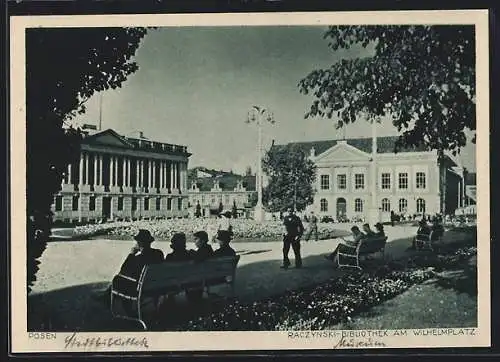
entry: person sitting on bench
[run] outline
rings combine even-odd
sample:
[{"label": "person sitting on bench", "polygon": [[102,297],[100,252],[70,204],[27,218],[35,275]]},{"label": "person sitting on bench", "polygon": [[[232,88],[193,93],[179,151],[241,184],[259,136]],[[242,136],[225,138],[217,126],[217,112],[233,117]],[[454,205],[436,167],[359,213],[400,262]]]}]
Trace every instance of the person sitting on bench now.
[{"label": "person sitting on bench", "polygon": [[433,241],[439,240],[443,235],[444,233],[444,228],[439,217],[438,216],[434,216],[432,220],[432,227],[431,225],[432,237]]},{"label": "person sitting on bench", "polygon": [[[161,250],[151,248],[151,244],[155,239],[147,229],[140,229],[134,237],[136,243],[127,256],[120,269],[118,276],[121,277],[117,281],[115,288],[127,294],[131,294],[135,289],[143,267],[150,264],[161,263],[164,259],[163,253]],[[110,285],[103,294],[97,297],[98,299],[106,302],[110,301],[111,285]],[[125,309],[129,310],[129,300],[123,300]]]},{"label": "person sitting on bench", "polygon": [[[192,251],[192,255],[193,259],[196,263],[202,262],[212,257],[213,257],[214,253],[212,247],[208,243],[209,238],[207,232],[203,231],[199,231],[195,233],[194,232],[195,244],[198,250]],[[189,301],[194,303],[198,302],[202,299],[203,293],[203,288],[196,287],[186,291],[186,295]]]},{"label": "person sitting on bench", "polygon": [[[419,221],[419,227],[417,230],[417,235],[426,236],[428,237],[430,235],[431,231],[424,217],[423,219]],[[415,237],[414,236],[411,249],[416,250],[416,244],[417,238]]]},{"label": "person sitting on bench", "polygon": [[165,256],[165,262],[181,262],[193,260],[193,251],[186,250],[186,235],[183,233],[175,233],[172,237],[170,246],[173,251]]},{"label": "person sitting on bench", "polygon": [[219,243],[219,247],[218,249],[214,251],[214,257],[219,257],[236,256],[236,252],[230,247],[231,235],[230,231],[224,230],[219,230],[219,231],[216,237]]},{"label": "person sitting on bench", "polygon": [[358,226],[353,226],[351,229],[353,240],[347,240],[343,239],[344,242],[339,244],[335,250],[330,254],[324,257],[330,261],[334,261],[337,266],[338,264],[339,251],[343,248],[349,248],[353,249],[357,248],[358,244],[366,237],[360,230]]},{"label": "person sitting on bench", "polygon": [[385,237],[385,234],[383,225],[379,222],[374,225],[375,227],[375,237],[380,238]]},{"label": "person sitting on bench", "polygon": [[213,251],[212,247],[208,243],[209,238],[207,232],[203,231],[199,231],[194,233],[195,243],[197,249],[194,251],[192,251],[193,260],[196,262],[201,262],[213,256]]},{"label": "person sitting on bench", "polygon": [[364,223],[362,227],[363,228],[363,232],[367,238],[374,238],[376,236],[375,232],[372,231],[369,224],[368,223]]}]

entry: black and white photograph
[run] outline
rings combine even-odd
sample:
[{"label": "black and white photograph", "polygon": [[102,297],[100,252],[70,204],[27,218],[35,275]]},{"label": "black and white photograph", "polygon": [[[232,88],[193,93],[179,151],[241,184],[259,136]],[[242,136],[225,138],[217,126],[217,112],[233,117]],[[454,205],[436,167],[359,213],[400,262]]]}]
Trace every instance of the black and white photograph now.
[{"label": "black and white photograph", "polygon": [[203,351],[226,350],[490,347],[489,92],[488,10],[449,11],[276,13],[107,16],[11,17],[11,315],[13,352]]}]

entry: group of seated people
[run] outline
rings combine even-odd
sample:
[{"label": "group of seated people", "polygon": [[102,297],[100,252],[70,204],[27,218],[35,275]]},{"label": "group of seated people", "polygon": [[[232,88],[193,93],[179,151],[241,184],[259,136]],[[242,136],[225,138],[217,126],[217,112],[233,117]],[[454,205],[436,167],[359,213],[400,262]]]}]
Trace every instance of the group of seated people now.
[{"label": "group of seated people", "polygon": [[[134,237],[136,243],[127,256],[120,269],[119,276],[119,289],[126,291],[133,290],[145,265],[156,264],[166,262],[190,262],[199,263],[211,258],[232,256],[236,256],[236,252],[230,247],[231,236],[231,232],[226,230],[219,230],[216,236],[219,246],[215,251],[208,243],[209,239],[207,232],[201,230],[193,234],[196,250],[187,250],[186,245],[186,236],[184,232],[176,233],[172,236],[170,246],[173,251],[165,256],[160,249],[151,248],[151,244],[155,239],[147,229],[141,229]],[[188,290],[188,297],[193,300],[198,299],[202,296],[203,291],[198,289]],[[109,300],[111,289],[111,285],[99,298]]]},{"label": "group of seated people", "polygon": [[[419,226],[417,230],[417,236],[422,237],[428,237],[432,240],[429,241],[434,241],[438,240],[443,236],[444,232],[444,227],[442,223],[442,219],[438,217],[432,217],[432,224],[429,226],[428,222],[424,218],[419,221]],[[409,248],[415,250],[417,247],[417,237],[414,237],[413,239],[412,246]]]},{"label": "group of seated people", "polygon": [[361,241],[370,242],[368,241],[385,237],[384,226],[380,223],[376,223],[374,226],[376,231],[373,231],[368,223],[362,225],[363,232],[356,225],[351,228],[352,236],[352,240],[344,239],[337,247],[334,251],[325,257],[328,260],[333,261],[336,266],[340,265],[339,264],[339,252],[341,252],[347,248],[350,249],[356,249]]}]

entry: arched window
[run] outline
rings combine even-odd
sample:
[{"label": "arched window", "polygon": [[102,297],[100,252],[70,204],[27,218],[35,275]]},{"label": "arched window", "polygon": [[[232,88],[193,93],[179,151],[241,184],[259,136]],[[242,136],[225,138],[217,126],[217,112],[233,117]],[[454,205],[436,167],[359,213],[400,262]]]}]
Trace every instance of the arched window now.
[{"label": "arched window", "polygon": [[385,212],[390,212],[390,200],[386,198],[385,198],[383,199],[382,200],[382,211]]},{"label": "arched window", "polygon": [[356,200],[355,198],[354,211],[357,212],[363,212],[363,200],[359,198],[357,198]]},{"label": "arched window", "polygon": [[327,212],[328,210],[328,201],[324,198],[320,200],[320,208],[321,212]]},{"label": "arched window", "polygon": [[416,209],[417,213],[425,213],[426,204],[424,199],[419,198],[416,202]]},{"label": "arched window", "polygon": [[399,212],[406,212],[407,210],[407,200],[403,198],[401,199],[399,199]]}]

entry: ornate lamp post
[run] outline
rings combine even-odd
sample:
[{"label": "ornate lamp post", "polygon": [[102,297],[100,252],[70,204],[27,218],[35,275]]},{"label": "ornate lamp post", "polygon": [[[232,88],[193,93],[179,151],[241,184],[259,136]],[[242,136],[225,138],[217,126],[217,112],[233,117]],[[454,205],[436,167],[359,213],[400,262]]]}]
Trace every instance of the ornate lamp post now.
[{"label": "ornate lamp post", "polygon": [[257,170],[256,185],[258,196],[257,204],[254,211],[254,219],[259,222],[263,221],[264,213],[263,215],[262,194],[262,127],[265,122],[272,124],[276,123],[275,122],[273,114],[265,108],[257,106],[253,106],[248,113],[246,123],[256,123],[258,130],[257,160]]}]

